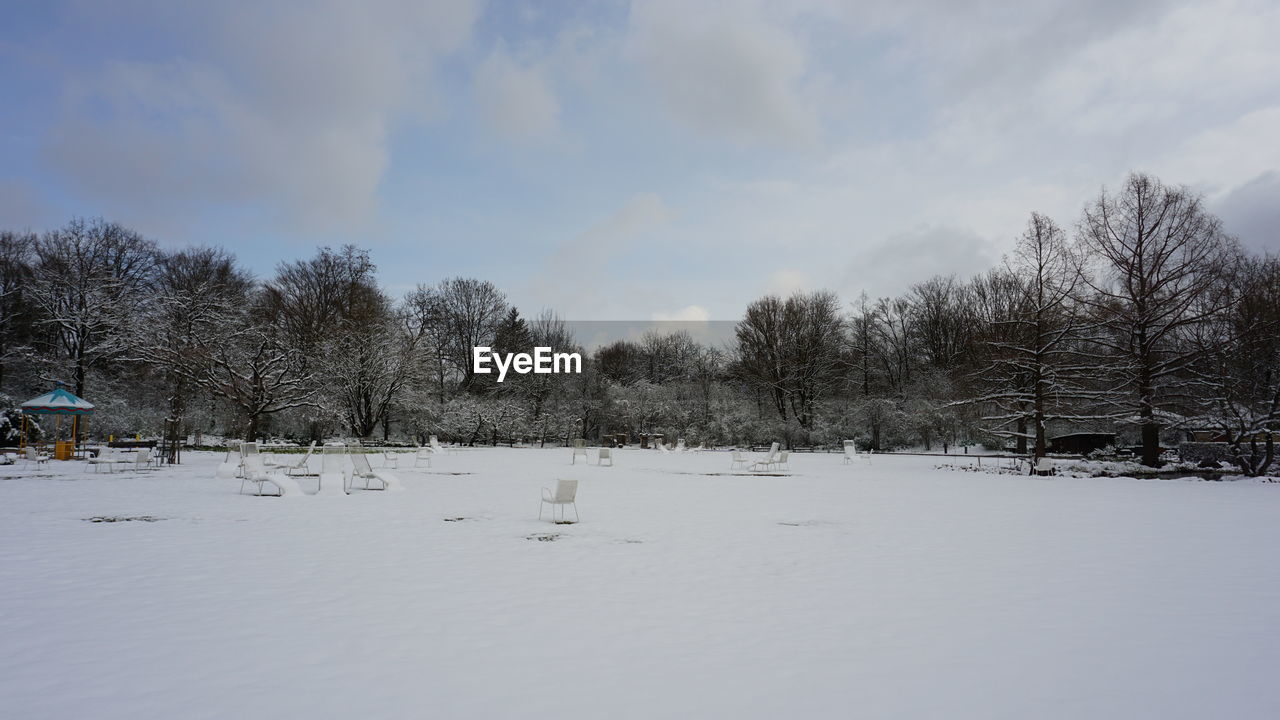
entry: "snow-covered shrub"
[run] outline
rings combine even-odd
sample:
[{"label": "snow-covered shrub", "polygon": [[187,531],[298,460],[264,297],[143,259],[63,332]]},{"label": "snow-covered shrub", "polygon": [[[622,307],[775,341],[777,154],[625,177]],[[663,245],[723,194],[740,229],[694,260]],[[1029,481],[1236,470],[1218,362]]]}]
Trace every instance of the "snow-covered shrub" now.
[{"label": "snow-covered shrub", "polygon": [[[0,446],[17,446],[20,440],[22,428],[22,414],[20,409],[9,395],[0,394]],[[28,416],[27,425],[28,440],[37,441],[41,438],[43,432],[37,416]]]},{"label": "snow-covered shrub", "polygon": [[1218,463],[1229,460],[1230,450],[1229,444],[1224,442],[1184,442],[1178,447],[1181,460],[1198,463],[1208,462],[1213,463]]}]

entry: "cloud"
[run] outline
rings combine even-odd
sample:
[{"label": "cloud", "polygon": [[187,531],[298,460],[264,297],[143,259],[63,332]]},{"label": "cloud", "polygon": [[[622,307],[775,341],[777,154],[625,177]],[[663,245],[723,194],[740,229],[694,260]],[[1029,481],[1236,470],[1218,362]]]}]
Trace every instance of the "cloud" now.
[{"label": "cloud", "polygon": [[[619,268],[612,264],[616,258],[635,257],[638,247],[643,251],[644,241],[674,218],[674,214],[658,194],[642,193],[631,197],[618,209],[581,232],[561,242],[545,261],[541,269],[529,282],[528,293],[544,306],[555,307],[572,320],[606,317],[640,317],[639,308],[632,302],[646,296],[652,299],[652,291],[646,289],[660,279],[652,277],[637,277],[634,267]],[[629,311],[619,306],[619,300],[631,304]]]},{"label": "cloud", "polygon": [[[389,138],[398,124],[422,122],[441,110],[431,91],[438,62],[466,45],[479,8],[476,2],[421,2],[386,0],[357,4],[331,0],[319,3],[228,2],[210,5],[155,32],[188,33],[174,41],[185,55],[144,62],[106,58],[100,71],[68,85],[65,114],[50,133],[47,152],[61,172],[89,197],[100,198],[116,211],[186,216],[212,204],[258,207],[276,223],[299,232],[349,231],[368,225],[376,211],[378,187],[389,164]],[[156,11],[166,20],[174,10],[161,4]]]},{"label": "cloud", "polygon": [[811,281],[806,272],[793,268],[783,268],[775,271],[769,276],[767,286],[769,293],[786,297],[798,292],[806,291],[810,286]]},{"label": "cloud", "polygon": [[800,87],[806,68],[806,54],[802,43],[781,24],[768,21],[750,5],[720,4],[709,6],[665,0],[632,3],[630,20],[629,52],[673,118],[703,135],[719,139],[790,144],[810,142],[817,137],[819,126],[815,109],[805,102]]},{"label": "cloud", "polygon": [[841,292],[848,299],[864,290],[873,297],[901,294],[911,285],[937,275],[946,276],[954,274],[961,280],[982,272],[996,265],[999,256],[984,238],[968,230],[942,226],[923,226],[895,234],[860,255],[847,266]]},{"label": "cloud", "polygon": [[484,119],[490,128],[501,137],[511,142],[524,143],[548,137],[557,130],[561,109],[544,69],[538,66],[524,66],[517,64],[500,44],[479,67],[476,74],[476,95]]},{"label": "cloud", "polygon": [[1213,210],[1222,217],[1226,231],[1239,237],[1244,244],[1257,250],[1280,254],[1280,205],[1277,201],[1280,196],[1280,171],[1268,171],[1233,189],[1213,204]]},{"label": "cloud", "polygon": [[656,312],[651,315],[652,320],[658,322],[706,322],[710,320],[710,313],[706,308],[696,305],[690,305],[672,312]]}]

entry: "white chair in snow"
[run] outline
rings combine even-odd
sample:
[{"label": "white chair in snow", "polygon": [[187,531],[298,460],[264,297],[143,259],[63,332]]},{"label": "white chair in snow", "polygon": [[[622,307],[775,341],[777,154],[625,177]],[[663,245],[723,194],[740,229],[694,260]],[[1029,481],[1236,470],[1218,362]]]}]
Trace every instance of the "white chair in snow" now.
[{"label": "white chair in snow", "polygon": [[1040,457],[1035,463],[1033,467],[1033,474],[1037,476],[1050,476],[1055,474],[1056,470],[1054,462],[1047,457]]},{"label": "white chair in snow", "polygon": [[749,463],[749,461],[744,452],[740,450],[733,450],[731,453],[731,469],[746,469]]},{"label": "white chair in snow", "polygon": [[432,461],[432,450],[428,447],[418,447],[414,460],[414,468],[422,467],[424,463],[426,468],[430,468]]},{"label": "white chair in snow", "polygon": [[266,465],[271,468],[282,470],[286,475],[297,476],[303,476],[312,475],[308,470],[308,463],[310,458],[314,452],[317,443],[313,441],[301,457],[291,460],[282,460],[270,459],[266,461]]},{"label": "white chair in snow", "polygon": [[611,449],[606,447],[599,448],[598,457],[598,465],[603,465],[607,462],[608,466],[613,466],[613,461]]},{"label": "white chair in snow", "polygon": [[684,438],[679,438],[676,445],[674,449],[675,452],[683,452],[687,450],[686,444]]},{"label": "white chair in snow", "polygon": [[776,457],[771,469],[782,470],[789,470],[788,462],[789,458],[789,451],[784,451],[779,451],[779,453]]},{"label": "white chair in snow", "polygon": [[[576,506],[576,492],[578,485],[578,480],[571,480],[559,479],[554,493],[548,488],[542,488],[542,497],[539,514],[539,521],[542,517],[543,505],[552,505],[552,522],[565,522],[565,505],[572,505],[575,511],[575,522],[579,521],[578,512]],[[561,520],[555,521],[555,509],[558,505],[561,509]]]},{"label": "white chair in snow", "polygon": [[441,445],[435,435],[430,435],[429,442],[430,447],[433,452],[442,454],[446,452],[446,448]]},{"label": "white chair in snow", "polygon": [[769,451],[764,457],[755,461],[750,464],[749,469],[753,471],[769,470],[776,462],[780,446],[778,442],[772,443]]},{"label": "white chair in snow", "polygon": [[852,440],[845,440],[843,443],[843,464],[852,464],[857,454],[856,447],[856,443]]},{"label": "white chair in snow", "polygon": [[261,455],[249,455],[244,458],[242,483],[240,487],[240,493],[243,494],[244,484],[253,483],[256,488],[255,495],[263,496],[263,484],[269,483],[276,488],[275,495],[283,496],[284,488],[281,484],[271,477]]},{"label": "white chair in snow", "polygon": [[152,465],[152,454],[150,448],[141,447],[135,450],[133,461],[133,470],[138,471],[149,470],[154,469]]},{"label": "white chair in snow", "polygon": [[571,459],[571,464],[576,464],[576,458],[579,454],[584,457],[584,460],[588,459],[588,454],[585,445],[585,439],[577,438],[572,440],[573,448],[573,455]]},{"label": "white chair in snow", "polygon": [[327,485],[331,494],[345,493],[347,487],[346,472],[346,448],[338,446],[327,446],[322,448],[321,461],[321,468],[318,481],[319,493],[325,493]]},{"label": "white chair in snow", "polygon": [[25,467],[29,467],[32,463],[36,463],[37,467],[46,464],[50,459],[48,454],[40,452],[35,446],[26,446],[23,450],[22,458],[25,460]]},{"label": "white chair in snow", "polygon": [[663,454],[668,454],[672,452],[666,445],[666,444],[658,440],[655,444],[656,448]]},{"label": "white chair in snow", "polygon": [[399,453],[392,451],[384,451],[382,454],[383,458],[382,467],[384,469],[398,469]]},{"label": "white chair in snow", "polygon": [[[357,478],[363,480],[365,490],[387,490],[398,483],[398,479],[386,470],[376,470],[371,467],[366,453],[353,453],[351,457],[353,468],[348,489],[353,489]],[[380,487],[372,487],[370,482],[377,481]]]},{"label": "white chair in snow", "polygon": [[240,457],[239,470],[238,474],[243,475],[246,458],[253,456],[260,456],[258,443],[254,442],[241,442],[239,446],[239,453]]}]

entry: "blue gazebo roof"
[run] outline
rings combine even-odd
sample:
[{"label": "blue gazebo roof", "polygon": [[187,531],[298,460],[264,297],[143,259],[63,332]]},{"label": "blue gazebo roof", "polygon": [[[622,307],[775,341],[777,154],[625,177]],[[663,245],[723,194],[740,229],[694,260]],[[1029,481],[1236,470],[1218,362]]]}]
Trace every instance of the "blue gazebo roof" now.
[{"label": "blue gazebo roof", "polygon": [[74,395],[60,386],[52,391],[22,403],[20,407],[24,414],[82,415],[91,415],[95,407],[93,404]]}]

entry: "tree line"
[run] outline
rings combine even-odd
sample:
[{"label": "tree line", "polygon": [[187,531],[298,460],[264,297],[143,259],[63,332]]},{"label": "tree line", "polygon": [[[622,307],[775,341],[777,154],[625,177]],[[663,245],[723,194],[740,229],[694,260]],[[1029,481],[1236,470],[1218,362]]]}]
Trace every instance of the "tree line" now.
[{"label": "tree line", "polygon": [[471,368],[471,348],[486,345],[498,353],[528,352],[539,346],[581,352],[569,325],[551,309],[525,317],[492,282],[454,277],[393,298],[381,286],[368,251],[349,245],[278,265],[271,277],[255,278],[223,248],[166,249],[126,227],[100,219],[76,219],[50,232],[0,232],[0,389],[8,404],[60,381],[99,405],[98,432],[157,432],[167,419],[187,433],[218,433],[242,437],[423,439],[429,433],[468,443],[544,442],[621,433],[682,437],[693,443],[818,445],[853,438],[874,449],[980,443],[1042,457],[1056,432],[1117,431],[1141,448],[1142,462],[1157,466],[1161,449],[1189,428],[1210,429],[1226,439],[1232,460],[1255,475],[1271,464],[1280,423],[1280,261],[1246,252],[1192,190],[1135,174],[1088,202],[1069,230],[1035,212],[1001,264],[975,277],[938,276],[914,285],[898,297],[842,299],[828,291],[761,297],[747,306],[730,342],[720,347],[697,342],[686,332],[651,332],[586,352],[581,375],[511,375],[501,384]]}]

